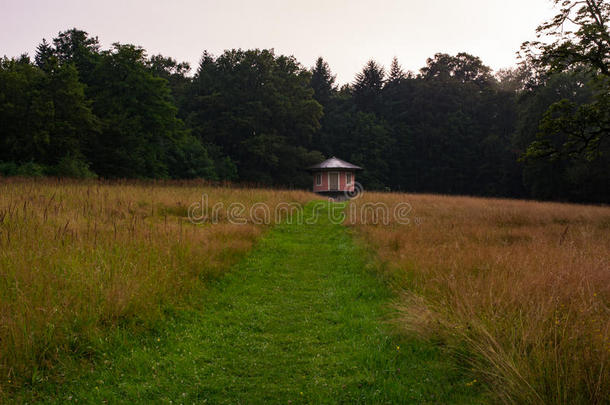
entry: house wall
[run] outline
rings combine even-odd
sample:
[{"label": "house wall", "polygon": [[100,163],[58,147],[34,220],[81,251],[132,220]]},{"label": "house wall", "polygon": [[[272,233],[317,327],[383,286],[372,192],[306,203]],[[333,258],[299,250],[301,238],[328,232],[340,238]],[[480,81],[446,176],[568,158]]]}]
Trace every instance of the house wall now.
[{"label": "house wall", "polygon": [[[313,192],[324,192],[329,191],[329,171],[318,172],[313,174]],[[354,191],[355,173],[351,171],[343,171],[340,170],[332,172],[339,172],[339,191]],[[322,185],[316,185],[316,177],[318,173],[322,173]],[[351,173],[352,178],[349,187],[346,183],[347,178],[346,173]]]},{"label": "house wall", "polygon": [[[341,173],[340,178],[340,186],[341,190],[348,191],[354,191],[355,174],[354,172],[346,171]],[[347,185],[347,174],[351,172],[351,181],[350,185]]]},{"label": "house wall", "polygon": [[[328,189],[328,177],[326,173],[324,172],[318,172],[313,174],[313,190],[314,192],[327,191]],[[322,182],[320,186],[316,185],[316,177],[318,173],[321,173],[322,177]]]}]

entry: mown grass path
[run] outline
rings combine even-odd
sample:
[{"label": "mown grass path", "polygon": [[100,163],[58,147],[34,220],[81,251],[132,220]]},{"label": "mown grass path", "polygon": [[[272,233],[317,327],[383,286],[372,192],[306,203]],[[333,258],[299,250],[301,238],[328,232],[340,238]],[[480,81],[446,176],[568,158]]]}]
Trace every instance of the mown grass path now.
[{"label": "mown grass path", "polygon": [[212,283],[200,308],[174,315],[158,333],[126,343],[97,361],[92,371],[60,386],[47,386],[39,399],[47,402],[136,403],[339,403],[475,403],[475,399],[464,379],[434,347],[415,341],[404,341],[390,334],[391,326],[386,323],[391,294],[383,282],[365,268],[364,255],[354,244],[345,227],[330,223],[323,209],[316,225],[281,224],[267,233],[252,252],[225,277]]}]

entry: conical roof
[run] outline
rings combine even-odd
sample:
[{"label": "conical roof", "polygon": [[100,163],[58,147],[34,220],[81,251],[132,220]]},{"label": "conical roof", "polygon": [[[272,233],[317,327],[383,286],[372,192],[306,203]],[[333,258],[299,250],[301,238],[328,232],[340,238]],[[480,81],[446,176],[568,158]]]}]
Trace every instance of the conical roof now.
[{"label": "conical roof", "polygon": [[341,169],[362,170],[362,168],[333,156],[330,158],[318,164],[308,167],[308,170],[326,170]]}]

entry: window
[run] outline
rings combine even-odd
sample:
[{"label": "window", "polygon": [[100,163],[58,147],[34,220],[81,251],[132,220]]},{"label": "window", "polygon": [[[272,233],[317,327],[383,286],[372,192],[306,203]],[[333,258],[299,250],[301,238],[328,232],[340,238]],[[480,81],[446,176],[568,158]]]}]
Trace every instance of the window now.
[{"label": "window", "polygon": [[346,184],[349,185],[351,184],[352,178],[352,174],[350,173],[346,173]]},{"label": "window", "polygon": [[322,177],[321,173],[317,173],[319,174],[316,174],[316,185],[318,186],[322,184]]}]

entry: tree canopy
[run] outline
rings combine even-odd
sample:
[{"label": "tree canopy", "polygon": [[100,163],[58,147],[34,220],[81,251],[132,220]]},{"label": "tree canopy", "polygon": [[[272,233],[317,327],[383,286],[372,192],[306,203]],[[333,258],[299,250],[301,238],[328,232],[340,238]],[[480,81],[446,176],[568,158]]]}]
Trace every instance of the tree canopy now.
[{"label": "tree canopy", "polygon": [[551,183],[536,176],[529,176],[536,188],[545,190],[542,198],[576,199],[589,198],[595,201],[606,201],[610,200],[610,143],[610,3],[602,0],[554,0],[560,11],[553,19],[537,27],[537,41],[523,43],[524,63],[533,67],[537,76],[536,82],[540,92],[558,82],[558,77],[572,87],[572,91],[548,104],[539,123],[538,132],[523,156],[527,171],[538,174],[547,173],[555,180]]},{"label": "tree canopy", "polygon": [[368,61],[350,84],[339,86],[329,64],[321,56],[309,70],[291,56],[278,55],[271,49],[230,49],[216,56],[204,51],[196,68],[165,55],[149,55],[137,45],[116,43],[103,50],[97,38],[75,28],[60,33],[52,41],[42,40],[32,61],[27,55],[0,60],[0,174],[119,178],[201,178],[293,187],[310,187],[311,180],[304,168],[334,154],[366,169],[357,178],[368,189],[521,197],[598,202],[608,202],[610,107],[609,4],[599,0],[557,0],[558,16],[538,27],[538,39],[523,45],[521,66],[494,72],[477,57],[463,52],[453,55],[436,52],[417,73],[405,71],[395,57],[387,70],[375,60]]}]

